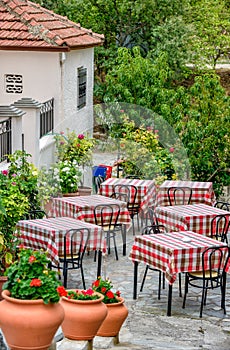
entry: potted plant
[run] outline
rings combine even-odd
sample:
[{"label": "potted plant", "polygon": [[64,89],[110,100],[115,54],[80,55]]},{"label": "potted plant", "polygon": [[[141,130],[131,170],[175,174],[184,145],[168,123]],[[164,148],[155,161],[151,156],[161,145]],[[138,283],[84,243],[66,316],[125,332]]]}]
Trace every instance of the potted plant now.
[{"label": "potted plant", "polygon": [[121,297],[119,291],[114,292],[112,289],[113,287],[112,282],[108,278],[104,280],[99,276],[98,279],[92,283],[92,288],[93,290],[100,293],[104,296],[103,302],[106,306],[108,310],[107,315],[100,327],[97,333],[98,336],[107,337],[118,337],[119,332],[121,327],[128,315],[128,310],[124,303],[124,298]]},{"label": "potted plant", "polygon": [[[68,167],[71,167],[71,163],[75,169],[77,164],[78,169],[81,173],[81,178],[77,184],[79,192],[83,186],[84,182],[84,173],[87,166],[91,165],[92,153],[93,148],[95,144],[95,139],[91,137],[87,134],[78,134],[74,131],[67,129],[67,133],[61,132],[60,134],[56,134],[55,137],[56,152],[58,161],[64,164],[64,162],[68,161]],[[86,194],[91,194],[91,188],[88,188],[88,193]],[[82,195],[83,193],[78,193]]]},{"label": "potted plant", "polygon": [[58,290],[60,294],[61,298],[61,304],[65,311],[65,316],[64,320],[62,324],[62,331],[66,338],[77,340],[91,340],[95,337],[100,326],[107,314],[107,309],[104,303],[102,303],[103,299],[103,295],[90,289],[86,290],[67,290],[63,287],[59,287]]},{"label": "potted plant", "polygon": [[2,294],[4,299],[0,304],[0,321],[1,329],[10,348],[15,349],[35,349],[47,350],[50,345],[57,330],[64,318],[64,311],[59,302],[60,296],[57,289],[60,285],[60,283],[55,272],[48,268],[49,260],[46,253],[40,250],[36,251],[29,249],[19,248],[18,259],[11,264],[7,269],[7,281],[3,286],[3,290]]}]

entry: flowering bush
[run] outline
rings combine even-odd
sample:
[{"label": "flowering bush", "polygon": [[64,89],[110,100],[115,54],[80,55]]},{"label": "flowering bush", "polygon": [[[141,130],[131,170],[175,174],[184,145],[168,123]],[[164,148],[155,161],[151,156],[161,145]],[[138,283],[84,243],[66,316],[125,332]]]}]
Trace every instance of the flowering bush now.
[{"label": "flowering bush", "polygon": [[60,177],[59,172],[60,172],[58,164],[53,164],[48,168],[50,169],[45,169],[47,168],[43,167],[39,170],[38,177],[38,194],[40,202],[43,206],[48,202],[50,198],[59,196],[59,195],[62,191],[60,183]]},{"label": "flowering bush", "polygon": [[16,227],[17,222],[22,218],[25,213],[29,208],[29,203],[28,199],[25,194],[21,192],[16,178],[16,174],[10,175],[9,170],[4,170],[0,172],[0,201],[1,205],[0,210],[0,275],[3,275],[5,271],[7,266],[13,261],[15,255],[16,249],[16,240],[14,234]]},{"label": "flowering bush", "polygon": [[75,131],[70,131],[68,128],[66,136],[63,132],[55,136],[56,146],[57,152],[57,156],[60,161],[67,161],[71,162],[76,161],[78,165],[90,165],[92,153],[93,146],[95,145],[95,139],[83,134],[79,134],[77,135]]},{"label": "flowering bush", "polygon": [[86,290],[77,290],[79,289],[73,290],[66,290],[63,286],[59,286],[57,289],[60,296],[61,297],[65,297],[69,299],[76,300],[96,300],[100,298],[100,296],[96,293],[95,293],[93,289],[90,288]]},{"label": "flowering bush", "polygon": [[60,296],[57,289],[60,284],[56,272],[48,268],[49,260],[46,253],[40,250],[34,251],[30,249],[25,249],[21,248],[19,253],[18,258],[6,271],[8,279],[6,283],[4,283],[3,288],[5,290],[9,290],[11,294],[11,297],[19,299],[28,300],[32,300],[43,299],[45,304],[52,303],[56,303],[60,300]]},{"label": "flowering bush", "polygon": [[62,193],[77,192],[79,183],[80,183],[82,175],[82,172],[79,170],[77,162],[75,160],[71,161],[67,160],[63,160],[65,161],[59,163],[59,169],[60,185]]},{"label": "flowering bush", "polygon": [[105,296],[104,297],[103,302],[106,304],[117,303],[119,302],[118,297],[120,297],[120,291],[113,292],[112,290],[113,286],[110,280],[108,279],[104,280],[100,277],[99,276],[97,280],[93,282],[92,287],[93,290],[100,293]]}]

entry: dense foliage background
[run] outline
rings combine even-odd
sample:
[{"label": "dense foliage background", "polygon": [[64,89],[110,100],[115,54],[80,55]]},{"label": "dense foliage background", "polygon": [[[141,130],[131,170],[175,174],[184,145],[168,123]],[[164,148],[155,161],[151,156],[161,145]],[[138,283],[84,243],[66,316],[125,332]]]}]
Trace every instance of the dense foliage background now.
[{"label": "dense foliage background", "polygon": [[187,151],[191,166],[192,178],[207,181],[213,181],[217,195],[221,194],[222,186],[230,184],[230,149],[229,145],[230,115],[229,96],[222,87],[216,69],[217,63],[230,63],[230,0],[224,0],[79,0],[54,0],[44,1],[37,1],[43,6],[76,22],[80,22],[83,27],[90,28],[94,31],[105,35],[104,47],[95,48],[95,103],[123,102],[139,105],[149,109],[163,117],[174,129],[180,137]]}]

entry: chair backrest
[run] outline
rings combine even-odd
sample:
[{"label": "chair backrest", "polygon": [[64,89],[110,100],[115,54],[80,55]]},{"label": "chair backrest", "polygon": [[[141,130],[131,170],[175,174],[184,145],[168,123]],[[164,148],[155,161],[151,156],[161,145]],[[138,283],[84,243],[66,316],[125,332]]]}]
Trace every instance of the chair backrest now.
[{"label": "chair backrest", "polygon": [[72,229],[68,230],[66,234],[64,236],[64,260],[68,259],[69,260],[73,260],[81,262],[85,253],[87,246],[90,234],[90,232],[88,228],[82,228],[80,229]]},{"label": "chair backrest", "polygon": [[98,193],[99,190],[101,185],[105,180],[105,178],[103,176],[99,175],[94,178],[95,188],[96,193]]},{"label": "chair backrest", "polygon": [[137,194],[137,190],[136,186],[132,185],[131,185],[118,184],[114,186],[114,192],[118,192],[121,193],[126,194],[126,195],[128,199],[128,204],[135,203],[136,203]]},{"label": "chair backrest", "polygon": [[[218,247],[210,247],[205,249],[202,253],[202,263],[203,279],[207,278],[208,277],[211,281],[211,285],[212,289],[214,287],[213,282],[215,281],[216,285],[220,285],[221,282],[222,272],[224,270],[225,264],[228,258],[228,252],[226,252],[226,248],[216,246]],[[207,271],[209,272],[207,275]]]},{"label": "chair backrest", "polygon": [[26,220],[41,219],[45,217],[46,218],[48,218],[48,216],[44,210],[38,209],[40,210],[31,210],[27,213],[25,214],[25,218]]},{"label": "chair backrest", "polygon": [[120,206],[117,204],[111,204],[107,205],[99,205],[95,206],[94,211],[94,218],[95,224],[100,226],[109,228],[110,229],[118,223],[118,219],[120,214]]},{"label": "chair backrest", "polygon": [[154,234],[167,233],[166,227],[163,225],[147,225],[149,226],[145,226],[142,230],[142,235]]},{"label": "chair backrest", "polygon": [[126,175],[125,178],[128,179],[139,179],[141,178],[137,175]]},{"label": "chair backrest", "polygon": [[148,210],[146,214],[146,220],[149,220],[151,225],[158,225],[158,220],[156,215],[153,209],[152,208],[148,208]]},{"label": "chair backrest", "polygon": [[110,197],[110,198],[114,198],[119,200],[121,201],[128,202],[128,194],[124,193],[117,192],[113,192]]},{"label": "chair backrest", "polygon": [[214,204],[214,208],[215,207],[228,211],[230,211],[230,203],[222,201],[218,201]]},{"label": "chair backrest", "polygon": [[192,189],[189,187],[169,187],[167,191],[168,199],[171,206],[174,205],[183,205],[190,204],[191,199],[192,195]]},{"label": "chair backrest", "polygon": [[211,221],[211,237],[212,237],[223,242],[227,242],[227,234],[230,228],[230,214],[226,214],[224,215],[218,215],[214,217]]}]

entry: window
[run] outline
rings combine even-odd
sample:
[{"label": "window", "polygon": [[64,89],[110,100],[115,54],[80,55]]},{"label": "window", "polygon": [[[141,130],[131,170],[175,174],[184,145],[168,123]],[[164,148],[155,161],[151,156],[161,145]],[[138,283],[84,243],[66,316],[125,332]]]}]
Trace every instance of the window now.
[{"label": "window", "polygon": [[83,108],[86,104],[86,91],[87,73],[87,69],[82,67],[78,69],[78,107],[77,105],[78,109],[79,109]]},{"label": "window", "polygon": [[11,93],[18,94],[23,92],[23,79],[22,75],[12,74],[5,74],[5,89],[6,93]]}]

